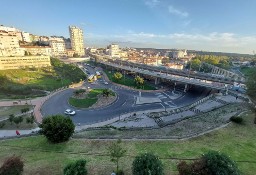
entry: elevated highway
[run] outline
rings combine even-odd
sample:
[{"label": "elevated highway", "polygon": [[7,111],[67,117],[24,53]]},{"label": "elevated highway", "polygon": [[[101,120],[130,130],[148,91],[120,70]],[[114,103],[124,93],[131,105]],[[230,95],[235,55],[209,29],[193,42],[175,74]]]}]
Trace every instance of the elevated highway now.
[{"label": "elevated highway", "polygon": [[114,60],[108,56],[94,55],[90,55],[95,58],[97,62],[108,66],[114,67],[114,68],[145,75],[146,75],[157,78],[154,80],[162,79],[171,81],[176,82],[181,82],[187,85],[192,85],[201,86],[214,89],[221,90],[226,90],[230,89],[234,82],[242,83],[242,81],[240,80],[235,79],[226,77],[214,77],[209,74],[198,72],[171,69],[163,67],[150,66],[143,64],[134,63],[126,61],[118,60]]}]

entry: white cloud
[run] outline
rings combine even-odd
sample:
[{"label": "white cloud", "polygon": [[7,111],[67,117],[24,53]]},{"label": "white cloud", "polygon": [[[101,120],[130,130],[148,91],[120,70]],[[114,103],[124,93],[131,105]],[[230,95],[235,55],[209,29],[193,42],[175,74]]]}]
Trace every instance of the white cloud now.
[{"label": "white cloud", "polygon": [[159,34],[142,32],[136,33],[132,31],[126,32],[128,33],[118,35],[114,34],[110,35],[100,35],[91,33],[85,34],[85,41],[93,42],[97,40],[98,42],[102,41],[106,45],[111,43],[111,41],[121,41],[123,45],[134,47],[144,47],[167,48],[183,48],[200,50],[217,51],[225,52],[252,53],[252,50],[255,50],[256,40],[256,36],[242,36],[232,33],[222,33],[214,32],[206,34],[202,34],[196,33],[197,34],[183,33]]},{"label": "white cloud", "polygon": [[159,0],[145,0],[144,3],[145,1],[145,5],[151,8],[152,8],[158,5],[160,2]]},{"label": "white cloud", "polygon": [[189,15],[189,13],[185,11],[180,11],[182,10],[177,9],[170,5],[168,8],[169,13],[182,17],[188,17]]}]

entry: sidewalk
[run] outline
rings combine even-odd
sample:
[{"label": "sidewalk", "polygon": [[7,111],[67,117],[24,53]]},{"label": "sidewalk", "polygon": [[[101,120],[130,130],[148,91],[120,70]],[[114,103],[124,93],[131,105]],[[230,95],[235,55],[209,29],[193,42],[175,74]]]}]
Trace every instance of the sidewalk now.
[{"label": "sidewalk", "polygon": [[[10,137],[14,137],[18,136],[16,134],[16,130],[0,130],[0,138]],[[20,134],[20,136],[29,135],[27,134],[32,134],[32,133],[37,131],[41,128],[34,128],[36,129],[26,130],[18,130]]]}]

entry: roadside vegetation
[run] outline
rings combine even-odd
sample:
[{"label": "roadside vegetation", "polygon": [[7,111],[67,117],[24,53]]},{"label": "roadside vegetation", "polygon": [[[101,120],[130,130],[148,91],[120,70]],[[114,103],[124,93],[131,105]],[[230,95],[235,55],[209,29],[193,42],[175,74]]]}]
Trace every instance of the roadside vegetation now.
[{"label": "roadside vegetation", "polygon": [[[254,175],[256,171],[255,160],[256,151],[255,153],[256,142],[255,138],[256,130],[254,122],[254,113],[249,112],[242,115],[244,121],[243,125],[232,123],[225,128],[212,132],[200,137],[181,141],[174,141],[164,140],[160,141],[140,140],[125,140],[121,146],[122,149],[126,150],[125,155],[119,159],[119,166],[125,174],[132,174],[133,170],[133,162],[136,156],[146,153],[152,153],[159,158],[162,163],[164,174],[168,175],[179,174],[177,166],[181,160],[186,159],[186,164],[189,165],[195,161],[190,159],[200,159],[204,153],[207,159],[218,160],[222,158],[227,162],[231,162],[227,159],[230,159],[236,163],[238,168],[241,172],[241,174]],[[22,157],[25,163],[24,170],[24,174],[30,175],[35,174],[50,174],[61,175],[65,166],[80,159],[86,159],[86,167],[88,174],[111,174],[116,169],[116,165],[110,161],[109,147],[116,141],[105,140],[72,139],[66,142],[55,144],[48,142],[46,138],[42,136],[35,136],[26,138],[1,141],[0,154],[0,164],[3,164],[4,160],[9,157],[11,153]],[[207,166],[209,170],[216,165],[220,168],[215,168],[219,173],[223,167],[218,165],[218,161],[212,161]],[[210,150],[220,152],[220,154],[208,154]],[[224,154],[227,156],[222,156]]]},{"label": "roadside vegetation", "polygon": [[100,95],[105,97],[114,96],[115,96],[115,93],[112,91],[108,89],[95,89],[84,91],[86,90],[81,89],[79,90],[74,91],[74,95],[73,96],[69,98],[69,104],[75,107],[80,108],[88,108],[95,104],[100,98]]},{"label": "roadside vegetation", "polygon": [[45,95],[45,91],[51,91],[57,89],[61,87],[70,85],[71,83],[75,83],[80,81],[86,78],[85,74],[79,68],[74,65],[70,64],[66,64],[62,62],[55,58],[51,58],[51,62],[52,66],[51,67],[37,68],[29,68],[10,70],[0,70],[0,99],[7,98],[17,98],[15,99],[33,97]]},{"label": "roadside vegetation", "polygon": [[[122,75],[120,72],[115,72],[107,70],[103,71],[105,72],[109,79],[110,80],[115,83],[123,85],[137,89],[150,90],[156,90],[156,88],[150,85],[145,81],[140,77],[140,78],[139,82],[138,80],[137,82],[135,77],[134,79],[127,76]],[[143,80],[142,82],[141,79]],[[137,77],[139,77],[138,75]]]}]

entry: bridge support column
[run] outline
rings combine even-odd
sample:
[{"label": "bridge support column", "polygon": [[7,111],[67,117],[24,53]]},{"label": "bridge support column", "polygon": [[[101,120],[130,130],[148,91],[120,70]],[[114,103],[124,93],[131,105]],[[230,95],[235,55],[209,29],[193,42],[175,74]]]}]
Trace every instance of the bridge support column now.
[{"label": "bridge support column", "polygon": [[155,85],[158,85],[160,81],[160,79],[159,78],[155,78]]},{"label": "bridge support column", "polygon": [[187,92],[188,88],[188,84],[185,84],[184,92]]}]

